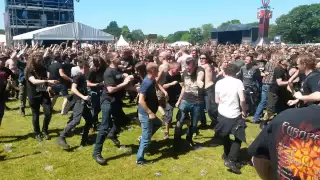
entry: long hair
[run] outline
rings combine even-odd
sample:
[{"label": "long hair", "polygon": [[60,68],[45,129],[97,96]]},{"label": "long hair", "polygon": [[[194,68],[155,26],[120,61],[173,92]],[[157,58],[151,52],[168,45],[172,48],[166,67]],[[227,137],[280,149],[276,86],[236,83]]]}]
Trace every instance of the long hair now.
[{"label": "long hair", "polygon": [[31,54],[28,58],[27,64],[25,70],[25,74],[27,74],[31,72],[35,72],[36,76],[39,77],[40,70],[43,65],[41,62],[43,61],[43,54],[38,52],[34,52],[36,53]]}]

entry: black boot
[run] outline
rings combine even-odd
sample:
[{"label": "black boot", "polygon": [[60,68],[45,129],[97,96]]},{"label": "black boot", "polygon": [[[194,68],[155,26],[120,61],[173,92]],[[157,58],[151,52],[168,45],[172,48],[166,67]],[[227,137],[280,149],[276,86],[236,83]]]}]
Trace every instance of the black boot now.
[{"label": "black boot", "polygon": [[93,159],[99,164],[102,165],[106,165],[107,164],[107,160],[105,159],[99,154],[100,155],[93,155]]}]

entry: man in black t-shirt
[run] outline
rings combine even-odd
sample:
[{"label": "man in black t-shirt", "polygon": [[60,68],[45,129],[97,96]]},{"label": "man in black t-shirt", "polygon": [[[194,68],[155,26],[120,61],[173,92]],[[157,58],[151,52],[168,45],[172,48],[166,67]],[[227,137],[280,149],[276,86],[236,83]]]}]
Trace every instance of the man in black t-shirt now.
[{"label": "man in black t-shirt", "polygon": [[0,55],[0,127],[1,125],[2,119],[4,115],[5,105],[5,99],[6,101],[5,93],[6,95],[5,91],[7,83],[7,81],[10,76],[12,77],[14,76],[13,72],[9,69],[5,67],[5,63],[8,57],[7,57]]},{"label": "man in black t-shirt", "polygon": [[[268,121],[274,113],[279,113],[289,108],[287,104],[288,101],[291,97],[289,92],[287,88],[289,77],[287,69],[290,65],[289,61],[285,59],[282,57],[279,62],[279,64],[274,70],[272,83],[270,86],[268,94],[268,101],[267,110],[264,116],[263,121]],[[267,122],[264,122],[261,124],[265,123]]]},{"label": "man in black t-shirt", "polygon": [[180,64],[176,62],[174,62],[170,64],[170,69],[168,72],[164,72],[163,79],[163,88],[167,90],[168,96],[168,100],[165,107],[165,113],[162,119],[165,123],[165,132],[164,139],[168,139],[169,137],[169,130],[170,124],[172,121],[172,119],[174,108],[179,98],[181,90],[181,76],[179,70],[180,72]]},{"label": "man in black t-shirt", "polygon": [[201,117],[201,112],[203,112],[202,105],[204,102],[204,77],[205,73],[203,68],[197,66],[197,60],[189,56],[186,60],[186,68],[182,75],[182,88],[180,96],[175,106],[179,106],[180,117],[175,128],[174,140],[174,144],[175,150],[179,150],[181,139],[182,131],[182,127],[185,122],[185,118],[190,113],[192,118],[191,123],[189,126],[187,135],[186,140],[189,142],[190,146],[194,146],[193,139],[192,141],[193,134],[197,132],[197,124]]},{"label": "man in black t-shirt", "polygon": [[[301,77],[301,74],[305,76],[301,83],[301,92],[297,92],[295,93],[300,93],[304,96],[306,96],[318,91],[319,93],[320,89],[320,72],[316,70],[316,59],[311,55],[305,54],[307,55],[302,55],[298,57],[297,62],[297,66],[299,70],[295,75],[289,79],[290,84],[294,81],[295,77],[300,75]],[[301,104],[305,105],[304,106],[313,104],[317,104],[320,102],[311,102],[305,101],[303,102],[298,99],[294,100],[291,100],[287,103],[290,105],[294,105],[298,103],[298,102],[302,102]],[[290,86],[294,94],[295,94],[292,85]]]},{"label": "man in black t-shirt", "polygon": [[[92,107],[91,111],[93,119],[93,125],[96,126],[98,122],[98,115],[101,110],[100,105],[100,98],[103,88],[103,75],[106,68],[100,64],[100,60],[98,56],[94,56],[93,59],[93,68],[90,69],[88,74],[87,77],[87,82],[90,95],[91,95]],[[92,133],[94,132],[89,132]]]},{"label": "man in black t-shirt", "polygon": [[263,179],[283,180],[286,179],[296,180],[309,179],[320,179],[319,153],[320,147],[320,105],[312,105],[304,108],[299,108],[289,109],[281,113],[273,119],[273,121],[265,128],[261,132],[248,149],[249,153],[253,156],[253,163],[259,175]]},{"label": "man in black t-shirt", "polygon": [[54,62],[49,66],[47,71],[48,71],[49,76],[48,76],[50,80],[56,80],[60,82],[61,83],[52,86],[52,90],[54,91],[55,95],[52,99],[52,107],[54,107],[56,100],[58,97],[60,95],[64,97],[64,100],[62,105],[61,114],[65,114],[63,113],[67,102],[68,89],[66,84],[66,80],[68,82],[72,82],[72,79],[66,75],[63,69],[63,67],[60,61],[60,57],[57,55],[56,54]]},{"label": "man in black t-shirt", "polygon": [[89,129],[91,128],[92,124],[92,116],[89,109],[88,105],[90,105],[90,98],[88,95],[86,77],[85,75],[87,74],[89,70],[89,66],[88,62],[83,61],[78,63],[78,65],[80,68],[81,73],[74,77],[72,86],[71,91],[74,93],[73,96],[75,103],[72,114],[72,121],[69,122],[66,127],[61,133],[59,138],[58,139],[57,143],[65,149],[67,149],[70,147],[67,143],[65,137],[66,139],[67,134],[71,132],[71,130],[75,128],[75,126],[79,124],[82,116],[84,118],[86,122],[83,130],[81,143],[80,146],[84,146],[87,144]]},{"label": "man in black t-shirt", "polygon": [[[106,163],[106,159],[104,159],[101,155],[103,144],[107,136],[111,139],[116,146],[121,146],[117,136],[120,130],[121,123],[124,123],[125,121],[129,121],[128,117],[126,116],[122,109],[123,104],[122,99],[125,93],[125,88],[128,84],[128,83],[134,79],[132,75],[124,74],[119,70],[118,66],[120,65],[120,61],[117,57],[117,53],[110,53],[110,63],[111,63],[104,73],[104,84],[105,86],[100,99],[101,103],[102,115],[102,121],[99,127],[98,133],[93,154],[93,158],[97,163],[102,165]],[[112,124],[111,114],[114,120]]]}]

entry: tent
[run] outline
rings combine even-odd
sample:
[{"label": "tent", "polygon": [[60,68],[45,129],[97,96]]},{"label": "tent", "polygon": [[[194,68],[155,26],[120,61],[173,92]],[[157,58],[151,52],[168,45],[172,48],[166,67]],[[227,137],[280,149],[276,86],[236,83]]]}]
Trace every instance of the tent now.
[{"label": "tent", "polygon": [[129,46],[129,43],[125,41],[125,40],[122,35],[121,35],[119,39],[116,44],[117,47],[124,47]]},{"label": "tent", "polygon": [[0,46],[5,45],[6,45],[6,36],[4,34],[0,34]]},{"label": "tent", "polygon": [[192,45],[192,44],[186,41],[178,41],[170,45],[173,46],[188,46]]},{"label": "tent", "polygon": [[29,32],[19,35],[13,37],[14,42],[15,41],[32,40],[72,40],[93,41],[114,41],[114,36],[111,35],[102,31],[91,27],[80,23],[78,22],[75,22],[71,23],[63,24],[59,25],[45,28]]}]

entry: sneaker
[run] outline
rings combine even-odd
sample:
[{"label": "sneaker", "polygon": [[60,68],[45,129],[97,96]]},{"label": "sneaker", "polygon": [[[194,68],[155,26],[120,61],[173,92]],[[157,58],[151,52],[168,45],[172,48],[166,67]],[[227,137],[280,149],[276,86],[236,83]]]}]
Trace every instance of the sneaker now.
[{"label": "sneaker", "polygon": [[140,166],[147,165],[152,163],[154,162],[150,161],[143,159],[145,160],[142,160],[136,161],[136,164]]},{"label": "sneaker", "polygon": [[241,174],[240,168],[237,166],[236,162],[230,160],[226,160],[224,164],[224,165],[230,169],[230,171],[236,174]]},{"label": "sneaker", "polygon": [[58,137],[57,142],[59,146],[60,144],[60,146],[64,148],[62,149],[69,149],[70,147],[67,143],[64,137]]},{"label": "sneaker", "polygon": [[50,140],[50,135],[49,137],[48,133],[44,132],[42,134],[43,139],[48,140]]},{"label": "sneaker", "polygon": [[40,134],[36,135],[35,134],[35,138],[38,142],[42,142],[42,138]]}]

